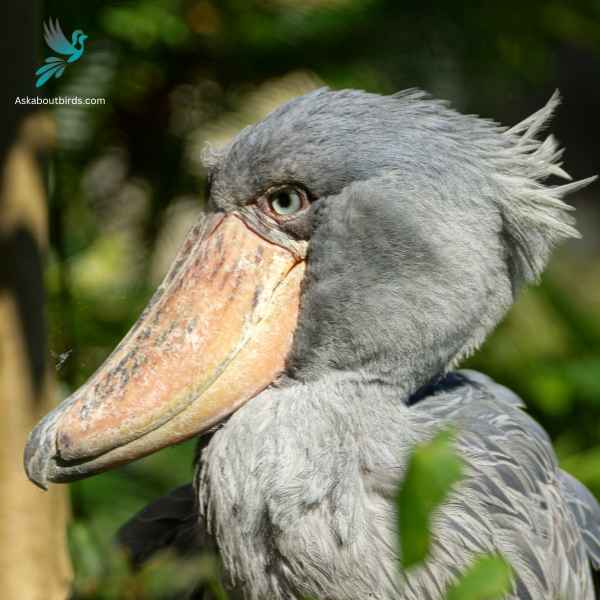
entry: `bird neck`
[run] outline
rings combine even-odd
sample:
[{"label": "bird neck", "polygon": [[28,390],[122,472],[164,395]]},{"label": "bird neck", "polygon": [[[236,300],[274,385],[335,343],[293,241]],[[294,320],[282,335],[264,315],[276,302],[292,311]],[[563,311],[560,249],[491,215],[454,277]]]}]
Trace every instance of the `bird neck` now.
[{"label": "bird neck", "polygon": [[[339,309],[338,317],[346,312],[347,318],[336,318],[335,327],[329,327],[329,320],[308,314],[302,319],[288,363],[288,376],[292,379],[305,383],[322,379],[333,381],[359,382],[378,386],[382,395],[386,389],[395,400],[406,403],[425,386],[435,382],[454,366],[456,360],[462,353],[470,337],[470,324],[438,311],[431,315],[408,295],[403,298],[374,292],[378,305],[371,308],[363,297],[355,312],[350,304]],[[391,301],[386,307],[386,299]]]},{"label": "bird neck", "polygon": [[80,37],[82,36],[76,35],[73,38],[72,43],[73,47],[80,53],[82,53],[84,49],[84,44],[85,40]]},{"label": "bird neck", "polygon": [[[418,413],[393,400],[387,387],[332,375],[309,383],[288,380],[269,388],[243,406],[216,432],[203,452],[196,478],[200,510],[218,544],[225,571],[236,576],[253,588],[252,598],[289,598],[273,589],[296,589],[296,582],[291,569],[274,574],[262,566],[263,558],[269,564],[279,564],[281,544],[291,543],[286,549],[296,556],[299,548],[313,549],[315,540],[328,539],[327,548],[351,547],[358,543],[357,533],[371,528],[381,535],[375,535],[377,557],[395,568],[394,544],[385,520],[373,517],[372,507],[381,508],[381,504],[372,502],[369,490],[374,488],[391,498],[411,447],[429,434]],[[335,573],[337,553],[316,553],[312,549],[305,557],[311,562],[317,555],[327,573]],[[375,580],[385,579],[376,573]],[[315,584],[312,589],[325,589]]]}]

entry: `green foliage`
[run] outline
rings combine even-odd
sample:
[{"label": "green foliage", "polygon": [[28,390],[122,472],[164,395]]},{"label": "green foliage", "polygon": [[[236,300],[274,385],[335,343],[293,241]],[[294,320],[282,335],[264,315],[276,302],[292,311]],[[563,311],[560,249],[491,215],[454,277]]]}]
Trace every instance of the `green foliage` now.
[{"label": "green foliage", "polygon": [[189,39],[191,33],[180,17],[181,4],[180,0],[146,0],[128,5],[109,7],[103,15],[103,23],[107,32],[116,37],[124,40],[141,49],[148,49],[155,45],[163,43],[169,46],[180,46]]},{"label": "green foliage", "polygon": [[406,569],[423,561],[427,555],[431,546],[430,531],[431,519],[436,509],[443,503],[454,484],[460,480],[462,472],[462,462],[452,448],[453,434],[448,431],[441,431],[430,442],[416,447],[410,459],[405,477],[397,496],[398,524],[400,535],[401,559],[402,567]]},{"label": "green foliage", "polygon": [[459,581],[451,586],[447,592],[446,600],[501,600],[512,588],[512,571],[509,565],[501,556],[493,555],[485,555],[478,558],[474,563],[462,576]]},{"label": "green foliage", "polygon": [[102,520],[95,517],[90,521],[76,520],[69,528],[69,543],[75,573],[74,596],[82,600],[161,600],[183,594],[199,587],[210,591],[214,600],[227,600],[227,595],[219,580],[220,568],[216,557],[207,553],[192,557],[181,557],[167,551],[160,553],[147,562],[138,570],[133,570],[126,555],[114,542],[113,536],[106,536],[106,530],[113,529]]},{"label": "green foliage", "polygon": [[168,552],[163,552],[144,564],[140,570],[132,570],[126,555],[115,546],[96,534],[93,528],[76,521],[69,529],[69,540],[75,573],[74,590],[75,596],[81,600],[162,600],[175,597],[179,594],[184,594],[198,587],[208,590],[216,600],[227,600],[227,595],[219,581],[219,567],[215,557],[207,554],[192,558],[182,558]]}]

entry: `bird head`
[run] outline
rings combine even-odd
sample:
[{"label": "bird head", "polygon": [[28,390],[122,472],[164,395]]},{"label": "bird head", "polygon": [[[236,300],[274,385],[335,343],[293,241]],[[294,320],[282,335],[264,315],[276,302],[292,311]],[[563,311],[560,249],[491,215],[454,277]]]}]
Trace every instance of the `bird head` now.
[{"label": "bird head", "polygon": [[82,47],[84,42],[89,37],[81,30],[75,30],[72,34],[72,42],[73,46],[77,46],[77,44],[81,43]]},{"label": "bird head", "polygon": [[542,182],[549,176],[568,177],[558,163],[560,152],[551,136],[542,142],[535,137],[557,106],[556,96],[542,109],[510,130],[489,121],[461,114],[415,90],[387,97],[356,91],[330,91],[322,89],[291,101],[254,126],[246,128],[225,148],[207,152],[205,159],[209,173],[209,212],[190,232],[163,283],[127,336],[88,382],[47,416],[32,433],[26,451],[27,474],[40,485],[80,478],[135,459],[209,429],[281,377],[304,381],[326,376],[346,376],[389,383],[403,399],[432,378],[444,372],[477,347],[510,307],[519,288],[540,274],[556,241],[577,235],[562,197],[588,181],[550,187]]}]

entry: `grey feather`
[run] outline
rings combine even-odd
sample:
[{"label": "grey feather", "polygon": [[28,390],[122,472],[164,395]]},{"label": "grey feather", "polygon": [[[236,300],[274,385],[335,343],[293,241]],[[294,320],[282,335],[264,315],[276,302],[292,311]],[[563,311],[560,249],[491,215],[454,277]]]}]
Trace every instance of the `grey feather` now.
[{"label": "grey feather", "polygon": [[584,187],[595,180],[595,176],[583,180],[556,186],[543,185],[543,181],[552,175],[563,178],[572,179],[563,169],[560,160],[562,153],[553,135],[541,140],[535,138],[548,123],[560,101],[557,91],[544,107],[504,133],[510,141],[507,148],[506,169],[496,174],[500,188],[497,198],[501,204],[505,223],[505,232],[512,250],[512,261],[517,285],[538,279],[555,244],[568,237],[580,237],[568,212],[573,209],[562,201],[563,197]]},{"label": "grey feather", "polygon": [[595,569],[600,571],[600,506],[598,502],[586,487],[572,476],[566,472],[561,470],[559,474],[560,481],[564,495],[577,521],[579,528],[582,532],[588,553]]}]

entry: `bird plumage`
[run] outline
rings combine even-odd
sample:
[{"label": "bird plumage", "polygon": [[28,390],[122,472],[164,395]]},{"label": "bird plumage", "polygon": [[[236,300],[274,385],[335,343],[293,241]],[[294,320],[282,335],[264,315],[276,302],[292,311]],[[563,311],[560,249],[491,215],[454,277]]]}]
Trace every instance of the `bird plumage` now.
[{"label": "bird plumage", "polygon": [[[445,587],[480,552],[499,551],[514,565],[516,576],[512,598],[594,598],[589,561],[599,529],[598,506],[589,494],[573,494],[559,468],[546,434],[522,410],[518,399],[484,377],[472,376],[459,388],[423,399],[408,410],[405,405],[416,391],[474,351],[511,306],[520,287],[538,278],[556,242],[578,235],[563,196],[590,183],[591,179],[549,187],[543,182],[550,176],[569,178],[560,165],[561,151],[553,138],[537,139],[560,101],[556,93],[544,108],[510,130],[477,117],[461,115],[416,90],[386,97],[352,91],[336,92],[321,90],[286,104],[260,123],[243,131],[229,147],[210,155],[213,200],[250,197],[267,180],[298,180],[326,200],[316,203],[311,223],[308,266],[299,325],[288,364],[289,379],[280,387],[267,390],[234,414],[207,446],[197,483],[207,527],[214,533],[229,573],[248,598],[286,598],[307,595],[326,598],[442,598]],[[424,568],[398,580],[392,501],[411,447],[448,423],[462,432],[460,449],[470,466],[469,474],[440,513],[434,533],[438,544]],[[578,518],[573,513],[575,495],[585,508]]]},{"label": "bird plumage", "polygon": [[[233,423],[224,426],[202,460],[195,488],[188,484],[152,504],[122,528],[119,542],[130,551],[136,565],[167,547],[186,557],[198,551],[215,550],[214,538],[234,583],[234,598],[301,598],[305,594],[322,598],[372,598],[441,599],[446,585],[461,573],[475,557],[486,552],[502,552],[518,570],[511,599],[562,598],[594,599],[589,568],[599,568],[600,506],[586,488],[558,467],[547,435],[524,411],[520,398],[477,371],[454,372],[427,390],[427,395],[419,398],[411,417],[424,434],[421,441],[448,424],[462,431],[458,446],[468,465],[468,476],[439,511],[434,522],[434,548],[426,566],[411,572],[405,579],[398,579],[393,510],[394,486],[402,478],[408,446],[397,406],[392,403],[390,420],[382,413],[345,411],[341,400],[327,426],[316,432],[314,425],[323,423],[323,396],[307,403],[307,390],[291,392],[295,399],[275,397],[272,406],[250,406]],[[378,398],[377,385],[368,394],[352,383],[350,397],[361,404],[364,397]],[[198,521],[192,521],[198,493],[202,509]],[[268,411],[275,422],[266,424],[256,409]],[[331,400],[331,386],[325,386],[326,402]],[[259,443],[268,430],[268,444]],[[352,423],[342,417],[356,414]],[[387,431],[385,440],[377,432]]]},{"label": "bird plumage", "polygon": [[[215,435],[206,450],[196,484],[201,501],[201,524],[214,534],[228,573],[247,598],[301,598],[306,595],[319,598],[442,599],[445,587],[481,553],[500,551],[515,568],[515,589],[508,599],[594,599],[587,547],[562,488],[562,475],[547,436],[513,398],[496,392],[502,388],[478,374],[465,373],[461,385],[439,385],[434,393],[407,408],[394,393],[378,385],[342,379],[273,389],[241,408]],[[393,501],[412,446],[433,436],[434,432],[450,425],[460,432],[458,449],[467,464],[467,475],[438,512],[433,525],[434,549],[424,565],[399,578]]]}]

